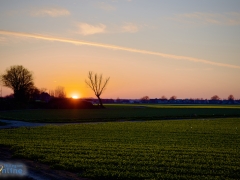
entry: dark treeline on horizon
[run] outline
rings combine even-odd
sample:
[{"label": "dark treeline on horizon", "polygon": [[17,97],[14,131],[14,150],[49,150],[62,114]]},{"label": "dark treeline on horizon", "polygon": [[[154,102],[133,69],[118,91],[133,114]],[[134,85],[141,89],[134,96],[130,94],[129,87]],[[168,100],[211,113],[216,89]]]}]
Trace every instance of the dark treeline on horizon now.
[{"label": "dark treeline on horizon", "polygon": [[217,95],[212,96],[211,99],[177,99],[177,96],[171,96],[169,99],[164,96],[160,98],[151,99],[147,96],[144,96],[138,99],[105,99],[99,98],[106,87],[106,86],[109,81],[110,77],[109,77],[104,80],[102,74],[92,73],[94,72],[89,71],[88,78],[85,82],[91,89],[94,93],[97,98],[83,98],[79,99],[67,98],[66,95],[65,88],[61,86],[56,87],[56,89],[48,92],[46,88],[37,88],[34,84],[32,73],[21,65],[15,65],[17,66],[12,66],[6,70],[6,72],[0,76],[0,80],[3,86],[13,89],[13,94],[8,95],[4,97],[0,97],[0,110],[16,109],[29,108],[46,108],[51,109],[58,108],[56,109],[81,108],[105,108],[102,103],[109,103],[146,104],[212,104],[240,104],[240,100],[236,100],[233,95],[229,95],[227,99],[223,100]]},{"label": "dark treeline on horizon", "polygon": [[[141,103],[144,104],[240,104],[240,98],[239,100],[235,99],[232,100],[232,99],[223,100],[219,99],[215,100],[217,99],[163,99],[159,98],[151,99],[121,99],[117,98],[119,99],[102,99],[102,102],[105,103],[116,103],[137,104]],[[97,103],[97,99],[91,98],[82,98],[88,101],[90,101],[94,103]]]}]

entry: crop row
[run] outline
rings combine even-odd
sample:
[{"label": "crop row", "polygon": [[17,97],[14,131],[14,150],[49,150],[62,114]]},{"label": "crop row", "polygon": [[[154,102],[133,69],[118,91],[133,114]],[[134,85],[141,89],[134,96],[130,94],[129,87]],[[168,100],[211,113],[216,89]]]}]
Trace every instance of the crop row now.
[{"label": "crop row", "polygon": [[171,121],[130,122],[112,123],[88,124],[57,126],[52,125],[44,127],[32,128],[9,129],[0,131],[0,144],[9,145],[13,147],[16,156],[25,157],[45,163],[50,164],[53,168],[69,170],[77,173],[82,177],[86,177],[94,179],[238,179],[240,176],[240,135],[238,130],[240,127],[240,118],[233,119],[197,120]]}]

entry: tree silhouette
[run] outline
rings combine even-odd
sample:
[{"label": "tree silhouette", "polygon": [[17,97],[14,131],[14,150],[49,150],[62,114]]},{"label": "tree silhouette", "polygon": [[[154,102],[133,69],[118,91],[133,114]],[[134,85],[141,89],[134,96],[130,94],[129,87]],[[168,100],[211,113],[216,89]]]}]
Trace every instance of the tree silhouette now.
[{"label": "tree silhouette", "polygon": [[229,95],[228,98],[228,100],[233,101],[235,99],[233,95]]},{"label": "tree silhouette", "polygon": [[175,96],[173,96],[168,99],[172,100],[176,100],[178,98]]},{"label": "tree silhouette", "polygon": [[149,100],[150,99],[149,96],[143,96],[143,97],[139,99],[141,100]]},{"label": "tree silhouette", "polygon": [[66,96],[65,88],[61,86],[57,86],[59,87],[56,87],[54,96],[60,98],[65,98]]},{"label": "tree silhouette", "polygon": [[28,96],[29,99],[34,100],[38,99],[40,95],[40,90],[37,88],[33,86],[34,87],[30,88],[27,92]]},{"label": "tree silhouette", "polygon": [[161,98],[163,100],[167,100],[167,97],[163,95]]},{"label": "tree silhouette", "polygon": [[218,95],[215,95],[211,97],[211,100],[220,100],[220,99]]},{"label": "tree silhouette", "polygon": [[93,91],[98,99],[99,103],[101,108],[105,108],[104,107],[102,103],[102,101],[100,97],[102,93],[105,89],[107,84],[109,81],[110,77],[109,77],[104,80],[103,79],[102,74],[98,75],[97,73],[95,74],[94,74],[90,71],[89,70],[88,79],[89,80],[85,80],[85,82]]},{"label": "tree silhouette", "polygon": [[11,66],[10,68],[6,70],[5,74],[1,75],[1,80],[4,86],[11,88],[14,92],[14,98],[18,101],[26,101],[31,90],[31,89],[35,88],[34,86],[32,73],[22,66],[20,65],[14,65],[16,66]]}]

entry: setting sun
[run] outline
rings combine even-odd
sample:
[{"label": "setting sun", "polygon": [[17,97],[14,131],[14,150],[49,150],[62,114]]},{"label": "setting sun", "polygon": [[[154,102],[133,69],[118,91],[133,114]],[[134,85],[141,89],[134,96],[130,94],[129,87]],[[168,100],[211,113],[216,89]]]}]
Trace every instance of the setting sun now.
[{"label": "setting sun", "polygon": [[80,97],[77,95],[73,95],[72,98],[74,99],[78,99]]}]

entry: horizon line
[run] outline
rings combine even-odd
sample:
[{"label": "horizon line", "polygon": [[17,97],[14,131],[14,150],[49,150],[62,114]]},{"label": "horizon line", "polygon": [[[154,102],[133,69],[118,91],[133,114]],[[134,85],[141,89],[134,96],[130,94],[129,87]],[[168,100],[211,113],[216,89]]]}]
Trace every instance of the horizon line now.
[{"label": "horizon line", "polygon": [[168,54],[157,52],[144,50],[131,48],[120,46],[113,45],[109,44],[105,44],[94,42],[84,41],[71,39],[63,38],[56,37],[38,34],[27,33],[21,32],[10,31],[0,30],[0,34],[5,35],[9,35],[21,37],[25,37],[39,39],[49,41],[54,41],[68,43],[78,45],[82,45],[98,47],[109,49],[112,49],[125,51],[137,53],[152,55],[173,59],[180,60],[185,60],[198,63],[209,64],[215,66],[225,67],[237,69],[240,69],[240,66],[230,64],[215,62],[203,59],[185,56],[174,55],[172,54]]}]

